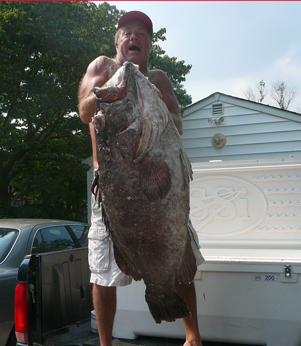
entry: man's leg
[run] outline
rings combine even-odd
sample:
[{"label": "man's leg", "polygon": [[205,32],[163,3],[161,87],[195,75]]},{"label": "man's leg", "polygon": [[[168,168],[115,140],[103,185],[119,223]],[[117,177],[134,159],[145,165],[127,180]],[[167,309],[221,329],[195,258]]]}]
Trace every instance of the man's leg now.
[{"label": "man's leg", "polygon": [[190,284],[179,284],[176,280],[175,288],[179,295],[185,300],[191,311],[192,317],[191,319],[184,318],[183,320],[186,333],[186,341],[183,346],[202,346],[202,342],[198,326],[197,311],[197,307],[195,287],[194,282]]},{"label": "man's leg", "polygon": [[101,346],[112,346],[112,333],[115,313],[116,311],[116,303],[117,299],[116,294],[116,287],[109,287],[101,286],[94,284],[93,287],[93,299],[96,316],[98,328],[100,343]]}]

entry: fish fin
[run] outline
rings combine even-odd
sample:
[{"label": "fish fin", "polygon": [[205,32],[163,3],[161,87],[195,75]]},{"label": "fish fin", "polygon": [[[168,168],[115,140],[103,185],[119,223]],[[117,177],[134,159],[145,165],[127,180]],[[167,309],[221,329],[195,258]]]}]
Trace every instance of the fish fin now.
[{"label": "fish fin", "polygon": [[99,172],[97,171],[94,177],[94,178],[91,188],[91,193],[94,194],[95,198],[98,192],[98,190],[99,186],[98,188],[99,176]]},{"label": "fish fin", "polygon": [[142,98],[139,99],[141,103],[140,105],[142,110],[140,125],[140,133],[138,137],[134,155],[134,163],[139,162],[156,144],[159,140],[167,125],[169,120],[169,112],[164,102],[158,97],[157,103],[154,111],[152,105],[151,108],[148,102],[144,103]]},{"label": "fish fin", "polygon": [[[107,216],[107,215],[104,204],[103,203],[101,204],[102,212],[102,221],[106,228],[106,230],[110,235],[111,233],[111,227],[109,219]],[[101,199],[99,199],[99,207],[101,202],[102,202]]]},{"label": "fish fin", "polygon": [[193,173],[192,166],[187,154],[184,150],[180,149],[180,158],[185,175],[187,178],[188,183],[193,180]]},{"label": "fish fin", "polygon": [[97,171],[94,178],[91,188],[91,193],[94,194],[95,198],[96,198],[98,193],[99,191],[98,200],[98,207],[100,207],[101,199],[101,192],[99,188],[99,172]]},{"label": "fish fin", "polygon": [[150,202],[154,202],[164,198],[170,190],[171,186],[171,177],[169,168],[163,160],[149,157],[142,162],[140,169],[140,173],[139,178],[142,189]]},{"label": "fish fin", "polygon": [[188,235],[183,257],[182,261],[181,266],[178,272],[177,271],[176,280],[180,283],[190,283],[193,281],[196,274],[197,270],[195,255],[194,255],[190,241],[190,236]]},{"label": "fish fin", "polygon": [[145,299],[149,307],[149,309],[156,323],[161,323],[162,320],[172,322],[179,318],[187,318],[191,319],[191,313],[189,308],[184,300],[180,297],[176,291],[171,294],[167,295],[161,294],[152,294],[146,290]]},{"label": "fish fin", "polygon": [[137,281],[141,280],[142,278],[138,271],[135,268],[127,259],[123,252],[119,249],[113,241],[114,254],[115,260],[120,270],[125,274],[129,276],[133,277],[134,280]]}]

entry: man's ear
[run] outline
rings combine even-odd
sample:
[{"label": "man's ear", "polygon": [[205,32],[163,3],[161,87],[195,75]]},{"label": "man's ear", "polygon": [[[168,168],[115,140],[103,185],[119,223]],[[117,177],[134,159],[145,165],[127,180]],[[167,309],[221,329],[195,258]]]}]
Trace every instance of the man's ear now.
[{"label": "man's ear", "polygon": [[115,42],[115,47],[117,51],[118,48],[118,42]]}]

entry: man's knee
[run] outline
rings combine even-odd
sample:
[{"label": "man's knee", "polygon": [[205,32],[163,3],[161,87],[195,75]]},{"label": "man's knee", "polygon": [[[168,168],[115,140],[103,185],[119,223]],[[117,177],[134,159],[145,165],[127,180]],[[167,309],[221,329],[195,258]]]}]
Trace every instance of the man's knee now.
[{"label": "man's knee", "polygon": [[103,286],[95,284],[93,284],[93,295],[97,295],[97,297],[102,298],[107,298],[116,296],[116,287],[114,286]]}]

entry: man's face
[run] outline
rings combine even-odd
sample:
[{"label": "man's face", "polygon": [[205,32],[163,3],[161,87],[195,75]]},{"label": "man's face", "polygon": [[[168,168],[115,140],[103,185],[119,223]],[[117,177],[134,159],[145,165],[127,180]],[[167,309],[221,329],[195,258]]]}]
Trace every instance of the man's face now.
[{"label": "man's face", "polygon": [[151,47],[151,41],[148,30],[146,26],[142,21],[136,20],[128,20],[119,30],[119,36],[117,41],[115,45],[117,52],[117,60],[121,63],[128,61],[132,62],[140,66],[147,64],[149,58]]}]

